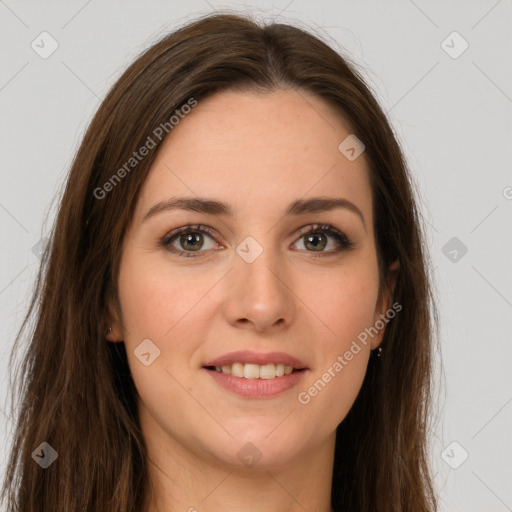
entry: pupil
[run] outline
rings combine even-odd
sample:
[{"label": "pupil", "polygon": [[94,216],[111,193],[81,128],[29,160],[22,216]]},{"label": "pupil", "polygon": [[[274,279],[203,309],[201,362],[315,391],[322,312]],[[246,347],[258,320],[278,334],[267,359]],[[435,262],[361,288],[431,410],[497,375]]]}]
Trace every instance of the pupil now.
[{"label": "pupil", "polygon": [[[322,249],[326,246],[325,237],[322,236],[324,235],[312,234],[314,235],[308,235],[307,238],[307,243],[311,244],[315,249],[318,248]],[[323,237],[324,239],[319,242],[318,240],[315,243],[315,239],[318,239],[319,237]]]},{"label": "pupil", "polygon": [[[182,236],[182,246],[184,246],[189,249],[196,250],[201,248],[202,244],[202,242],[199,234],[195,233],[197,234],[189,234]],[[191,245],[186,246],[190,241]]]}]

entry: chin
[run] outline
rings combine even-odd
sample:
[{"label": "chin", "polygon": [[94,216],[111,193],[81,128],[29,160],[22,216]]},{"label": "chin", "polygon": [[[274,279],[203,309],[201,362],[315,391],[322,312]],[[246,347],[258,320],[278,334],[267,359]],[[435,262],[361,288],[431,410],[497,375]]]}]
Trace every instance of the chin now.
[{"label": "chin", "polygon": [[[233,437],[212,447],[210,453],[219,460],[238,469],[257,470],[276,470],[287,464],[298,452],[300,448],[299,441],[303,436],[293,434],[286,428],[279,432],[278,422],[266,422],[264,429],[261,425],[256,428],[241,430],[229,430]],[[268,423],[272,424],[271,428],[267,428]]]}]

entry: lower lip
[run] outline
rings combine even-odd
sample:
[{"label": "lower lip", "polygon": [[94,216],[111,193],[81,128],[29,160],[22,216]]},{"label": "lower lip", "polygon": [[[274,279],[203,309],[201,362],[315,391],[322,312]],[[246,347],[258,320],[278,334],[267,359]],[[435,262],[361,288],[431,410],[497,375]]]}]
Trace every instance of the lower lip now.
[{"label": "lower lip", "polygon": [[271,379],[250,379],[232,376],[234,375],[203,368],[221,387],[240,396],[250,398],[268,398],[273,397],[290,389],[297,385],[307,371],[306,369]]}]

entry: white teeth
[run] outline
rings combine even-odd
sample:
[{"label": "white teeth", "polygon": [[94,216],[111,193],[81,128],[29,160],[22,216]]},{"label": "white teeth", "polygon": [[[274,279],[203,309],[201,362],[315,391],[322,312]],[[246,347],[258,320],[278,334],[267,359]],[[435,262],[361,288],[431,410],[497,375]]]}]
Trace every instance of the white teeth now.
[{"label": "white teeth", "polygon": [[234,363],[232,366],[231,371],[232,375],[236,377],[244,377],[244,365],[240,363]]},{"label": "white teeth", "polygon": [[244,367],[244,377],[250,379],[256,379],[260,377],[260,369],[259,365],[253,364],[245,364]]},{"label": "white teeth", "polygon": [[271,379],[275,377],[276,377],[276,369],[275,365],[271,363],[271,364],[262,365],[259,369],[259,378],[262,379]]},{"label": "white teeth", "polygon": [[263,365],[238,363],[234,363],[231,365],[216,366],[215,371],[232,375],[236,377],[241,377],[249,379],[272,379],[276,377],[282,377],[283,375],[287,375],[293,372],[293,366],[287,366],[281,363],[275,364],[271,363]]}]

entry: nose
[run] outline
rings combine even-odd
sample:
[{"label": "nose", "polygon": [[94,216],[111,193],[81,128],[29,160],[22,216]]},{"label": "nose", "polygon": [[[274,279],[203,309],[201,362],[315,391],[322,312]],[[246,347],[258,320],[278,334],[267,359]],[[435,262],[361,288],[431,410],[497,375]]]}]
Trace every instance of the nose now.
[{"label": "nose", "polygon": [[296,307],[290,280],[283,263],[279,261],[274,251],[266,249],[250,264],[237,254],[235,254],[233,263],[234,267],[227,277],[223,311],[228,322],[238,328],[252,329],[259,332],[269,331],[274,332],[285,328],[293,323]]}]

